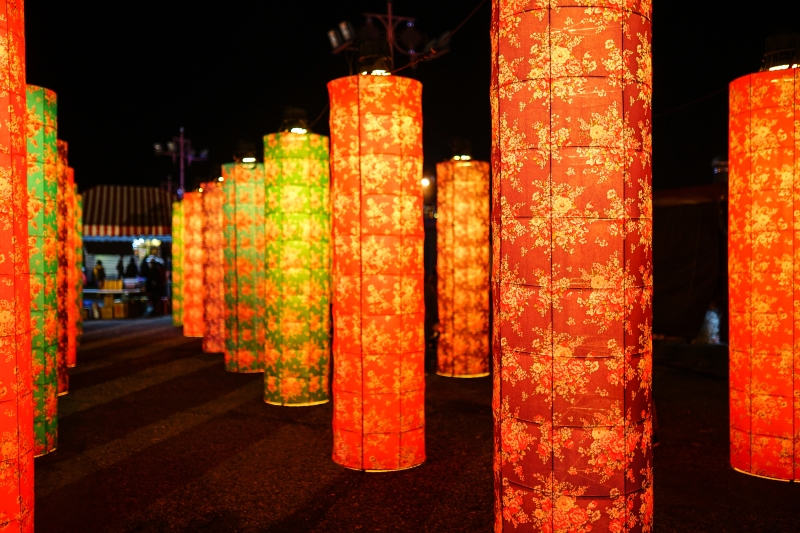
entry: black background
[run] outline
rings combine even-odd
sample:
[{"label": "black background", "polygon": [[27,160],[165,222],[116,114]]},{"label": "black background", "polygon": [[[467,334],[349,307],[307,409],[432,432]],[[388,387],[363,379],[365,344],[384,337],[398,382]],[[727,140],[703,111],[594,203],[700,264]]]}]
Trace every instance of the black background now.
[{"label": "black background", "polygon": [[[97,184],[155,185],[179,174],[169,158],[154,156],[152,143],[168,141],[183,126],[197,149],[209,148],[211,161],[191,166],[188,186],[218,175],[220,164],[229,161],[240,139],[260,146],[262,134],[277,130],[286,105],[305,107],[312,121],[327,105],[326,82],[349,73],[345,58],[332,55],[326,32],[344,18],[360,27],[363,11],[384,12],[384,0],[332,1],[275,0],[210,2],[176,0],[159,2],[123,2],[99,9],[96,3],[29,1],[26,6],[28,82],[54,89],[59,95],[59,137],[69,142],[70,163],[82,190]],[[777,31],[800,31],[800,1],[786,0],[750,4],[718,0],[654,0],[654,187],[660,189],[711,182],[711,159],[727,153],[727,83],[759,68],[766,36]],[[489,26],[491,7],[488,1],[453,39],[451,54],[420,66],[415,75],[424,83],[426,172],[432,173],[436,162],[450,156],[448,140],[455,136],[472,139],[476,158],[488,159],[491,141],[489,95],[490,57]],[[457,26],[481,0],[396,0],[395,14],[416,17],[419,30],[433,37]],[[327,114],[314,129],[327,134]]]}]

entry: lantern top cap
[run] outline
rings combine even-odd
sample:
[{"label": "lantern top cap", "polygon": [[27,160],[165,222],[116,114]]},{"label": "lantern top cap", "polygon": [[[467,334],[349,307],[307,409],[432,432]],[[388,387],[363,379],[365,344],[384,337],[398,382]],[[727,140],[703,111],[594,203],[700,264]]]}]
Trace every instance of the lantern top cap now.
[{"label": "lantern top cap", "polygon": [[307,113],[305,109],[289,106],[288,105],[284,112],[283,120],[279,132],[299,134],[305,134],[311,132],[307,117]]},{"label": "lantern top cap", "polygon": [[389,76],[393,69],[393,63],[391,55],[391,49],[389,43],[383,40],[369,40],[363,42],[359,48],[359,64],[358,71],[363,75],[368,75]]},{"label": "lantern top cap", "polygon": [[772,71],[785,70],[791,68],[798,68],[800,65],[800,34],[794,33],[782,33],[767,37],[765,45],[765,52],[760,71]]}]

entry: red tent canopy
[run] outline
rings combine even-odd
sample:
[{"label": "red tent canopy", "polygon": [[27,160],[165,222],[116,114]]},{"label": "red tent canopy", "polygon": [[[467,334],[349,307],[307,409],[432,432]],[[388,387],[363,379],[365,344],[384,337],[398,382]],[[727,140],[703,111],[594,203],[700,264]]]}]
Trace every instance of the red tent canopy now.
[{"label": "red tent canopy", "polygon": [[129,237],[171,235],[172,213],[172,202],[178,200],[175,195],[160,188],[101,185],[90,189],[84,192],[84,237],[116,236]]}]

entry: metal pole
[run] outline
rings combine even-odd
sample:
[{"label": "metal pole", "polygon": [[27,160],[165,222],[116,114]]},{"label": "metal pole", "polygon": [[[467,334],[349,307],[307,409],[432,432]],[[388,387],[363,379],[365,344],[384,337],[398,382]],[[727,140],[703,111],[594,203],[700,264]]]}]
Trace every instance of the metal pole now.
[{"label": "metal pole", "polygon": [[184,168],[184,159],[185,155],[184,146],[184,129],[182,126],[180,129],[180,138],[179,142],[180,146],[179,150],[180,164],[179,166],[180,170],[180,197],[182,198],[185,191]]}]

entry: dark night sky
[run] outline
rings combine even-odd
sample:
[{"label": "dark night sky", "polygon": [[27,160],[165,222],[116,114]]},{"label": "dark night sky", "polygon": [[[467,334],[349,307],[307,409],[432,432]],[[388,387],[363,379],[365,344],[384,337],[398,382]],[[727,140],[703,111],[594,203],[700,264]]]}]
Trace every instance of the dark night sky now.
[{"label": "dark night sky", "polygon": [[[348,74],[345,59],[331,55],[326,31],[345,18],[358,26],[363,22],[362,12],[383,12],[385,0],[318,1],[234,0],[209,4],[185,0],[118,3],[112,10],[75,6],[89,3],[30,0],[26,3],[28,82],[53,89],[59,94],[59,137],[70,143],[70,161],[82,190],[97,184],[158,185],[169,173],[177,180],[177,170],[168,158],[153,156],[152,142],[169,140],[183,126],[197,149],[209,148],[212,161],[191,166],[189,183],[218,175],[220,164],[229,161],[240,139],[260,145],[262,135],[277,130],[286,104],[306,108],[312,121],[327,105],[326,81]],[[729,0],[654,0],[654,186],[661,189],[711,182],[711,159],[727,152],[727,84],[736,77],[758,70],[766,36],[777,31],[800,31],[800,0],[779,0],[740,7]],[[471,138],[476,158],[488,159],[490,144],[489,76],[490,68],[489,21],[491,1],[454,37],[451,54],[420,66],[416,75],[424,84],[426,170],[450,155],[447,142],[453,136]],[[395,0],[396,14],[417,17],[418,29],[434,37],[456,26],[480,0]],[[679,111],[670,111],[717,91],[723,91]],[[314,130],[327,134],[327,115]]]}]

